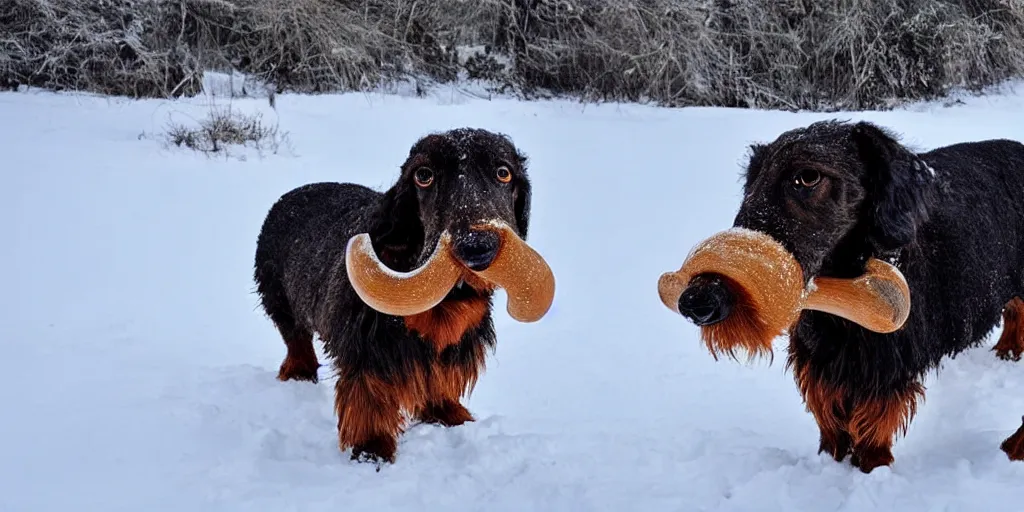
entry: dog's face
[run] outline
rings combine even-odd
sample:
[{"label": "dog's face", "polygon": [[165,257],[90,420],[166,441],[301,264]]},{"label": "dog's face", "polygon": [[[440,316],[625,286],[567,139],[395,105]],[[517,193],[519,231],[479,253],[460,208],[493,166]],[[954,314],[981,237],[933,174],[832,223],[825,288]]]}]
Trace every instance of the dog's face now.
[{"label": "dog's face", "polygon": [[[780,242],[796,257],[807,281],[825,270],[842,269],[847,272],[862,264],[865,255],[881,255],[912,243],[920,225],[926,221],[931,193],[932,170],[884,130],[869,123],[850,124],[834,121],[824,121],[784,133],[771,143],[753,145],[745,174],[744,197],[733,225],[766,233]],[[680,299],[681,312],[699,325],[709,325],[727,317],[732,305],[723,280],[715,276],[697,276]]]},{"label": "dog's face", "polygon": [[825,121],[784,133],[769,145],[752,145],[750,161],[745,173],[744,198],[734,222],[735,226],[761,231],[774,237],[790,250],[800,264],[807,280],[819,274],[824,263],[829,262],[845,265],[844,259],[863,256],[853,248],[866,248],[875,253],[885,253],[902,247],[912,242],[920,225],[927,219],[931,169],[882,129],[868,123],[849,124],[833,121]]},{"label": "dog's face", "polygon": [[392,220],[392,229],[409,243],[419,244],[420,250],[409,263],[417,267],[431,255],[443,232],[451,233],[453,254],[469,268],[480,271],[487,268],[496,256],[500,245],[499,235],[492,229],[481,229],[496,221],[508,224],[525,240],[527,234],[531,191],[526,169],[527,160],[507,137],[484,130],[464,128],[426,136],[418,141],[411,149],[398,181],[386,195],[385,205]]}]

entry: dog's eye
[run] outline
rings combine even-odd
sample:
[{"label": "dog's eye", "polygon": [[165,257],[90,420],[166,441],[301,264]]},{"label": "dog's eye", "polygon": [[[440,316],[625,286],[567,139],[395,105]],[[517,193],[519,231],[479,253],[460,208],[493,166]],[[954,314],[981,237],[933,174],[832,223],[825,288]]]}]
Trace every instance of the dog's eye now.
[{"label": "dog's eye", "polygon": [[496,175],[498,180],[503,183],[507,183],[511,182],[512,178],[512,174],[510,169],[506,166],[501,166],[496,170]]},{"label": "dog's eye", "polygon": [[805,169],[798,173],[794,178],[793,185],[798,188],[804,187],[807,188],[811,188],[817,185],[821,180],[821,175],[819,171],[811,169]]},{"label": "dog's eye", "polygon": [[434,176],[433,172],[430,168],[426,167],[420,167],[415,171],[414,175],[414,179],[416,183],[419,187],[424,188],[428,187],[432,184],[434,180]]}]

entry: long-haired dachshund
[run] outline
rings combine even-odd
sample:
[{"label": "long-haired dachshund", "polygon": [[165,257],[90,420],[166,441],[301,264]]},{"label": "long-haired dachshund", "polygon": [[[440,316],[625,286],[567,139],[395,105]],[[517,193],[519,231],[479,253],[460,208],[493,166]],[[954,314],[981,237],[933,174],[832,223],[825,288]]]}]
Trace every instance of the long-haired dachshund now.
[{"label": "long-haired dachshund", "polygon": [[474,270],[486,269],[499,251],[499,237],[494,232],[469,230],[479,222],[503,221],[525,240],[530,210],[531,186],[526,171],[527,159],[507,137],[484,130],[466,128],[425,136],[412,147],[395,184],[384,193],[351,183],[319,183],[302,186],[285,194],[270,209],[258,238],[255,260],[255,279],[263,308],[281,334],[288,349],[277,378],[317,382],[318,361],[312,342],[313,333],[320,337],[337,373],[335,405],[340,449],[352,448],[352,459],[393,463],[406,412],[422,422],[454,426],[474,419],[459,400],[472,389],[485,366],[485,351],[497,343],[491,315],[492,288],[468,278],[458,282],[438,305],[423,313],[402,317],[382,313],[364,304],[348,279],[345,260],[346,245],[355,234],[368,233],[379,260],[398,273],[418,269],[434,251],[443,232],[451,234],[452,251],[463,265]]},{"label": "long-haired dachshund", "polygon": [[[816,276],[854,277],[863,273],[869,256],[892,262],[905,275],[913,298],[909,317],[902,329],[890,334],[878,334],[837,316],[806,309],[789,331],[788,362],[807,407],[820,427],[820,449],[840,461],[851,454],[851,463],[865,472],[893,462],[891,448],[898,431],[905,432],[924,393],[921,378],[944,358],[980,344],[1004,315],[1004,331],[995,349],[1000,358],[1020,358],[1024,345],[1024,145],[1007,139],[957,144],[922,153],[911,152],[888,131],[872,124],[825,121],[784,133],[771,143],[753,145],[745,174],[744,197],[733,226],[756,230],[775,237],[797,258],[808,281]],[[725,319],[736,301],[723,281],[699,276],[699,292],[686,295],[679,311],[699,325],[710,325]],[[1018,432],[1001,447],[1013,459],[1024,457],[1024,433]]]}]

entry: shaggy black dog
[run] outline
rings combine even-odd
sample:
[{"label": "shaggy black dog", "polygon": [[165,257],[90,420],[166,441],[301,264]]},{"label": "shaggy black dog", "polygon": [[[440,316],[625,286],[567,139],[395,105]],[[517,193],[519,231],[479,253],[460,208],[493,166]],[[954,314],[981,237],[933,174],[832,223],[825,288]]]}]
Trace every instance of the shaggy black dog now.
[{"label": "shaggy black dog", "polygon": [[[784,133],[769,145],[754,144],[745,177],[744,198],[733,225],[768,233],[794,253],[808,280],[816,276],[853,277],[862,274],[868,256],[894,263],[904,274],[911,290],[912,308],[904,328],[892,334],[877,334],[836,316],[816,311],[804,311],[789,333],[788,363],[808,408],[820,428],[820,449],[839,461],[852,454],[851,462],[865,472],[893,461],[891,448],[898,431],[905,431],[924,392],[921,378],[944,358],[980,344],[1004,314],[1004,332],[995,349],[1001,358],[1018,358],[1024,348],[1024,329],[1019,320],[1024,310],[1024,222],[1024,144],[1002,139],[958,144],[916,154],[899,143],[893,134],[872,124],[826,121]],[[735,299],[720,281],[705,277],[702,292],[688,295],[680,311],[699,325],[708,325],[726,318]],[[1012,459],[1024,455],[1021,442],[1012,448],[1004,447]]]},{"label": "shaggy black dog", "polygon": [[277,378],[317,381],[318,360],[311,341],[314,333],[320,337],[337,373],[336,404],[340,449],[352,448],[352,459],[393,462],[406,411],[420,421],[455,426],[474,419],[459,399],[471,390],[485,365],[485,351],[497,343],[491,316],[492,289],[481,283],[460,281],[440,304],[419,315],[399,317],[381,313],[364,304],[347,279],[345,260],[346,243],[356,234],[368,232],[380,260],[396,271],[409,271],[422,265],[433,251],[443,230],[451,232],[454,253],[469,269],[485,269],[495,258],[500,242],[497,235],[468,229],[478,221],[503,220],[526,239],[532,189],[526,171],[527,160],[506,136],[468,127],[423,137],[411,149],[397,182],[383,194],[356,184],[314,183],[288,192],[270,209],[259,236],[255,257],[255,278],[263,306],[282,336],[288,349]]}]

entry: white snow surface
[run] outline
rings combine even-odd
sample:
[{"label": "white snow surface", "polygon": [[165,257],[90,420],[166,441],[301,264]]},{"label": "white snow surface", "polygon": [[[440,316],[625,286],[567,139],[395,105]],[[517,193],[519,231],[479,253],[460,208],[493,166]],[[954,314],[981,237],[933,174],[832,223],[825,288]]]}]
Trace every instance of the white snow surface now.
[{"label": "white snow surface", "polygon": [[[290,134],[291,150],[260,156],[249,150],[214,158],[164,144],[156,137],[170,117],[191,123],[208,113],[210,97],[175,101],[137,101],[37,92],[0,93],[3,199],[0,203],[0,264],[7,282],[0,307],[0,510],[7,511],[538,511],[1019,511],[1024,499],[1024,464],[1009,462],[997,445],[1019,426],[1024,409],[1024,363],[1002,362],[991,353],[999,328],[983,347],[961,355],[927,378],[927,397],[906,436],[895,444],[895,465],[867,474],[817,453],[818,431],[784,365],[785,341],[778,340],[774,362],[714,361],[698,340],[696,328],[661,305],[655,286],[661,273],[677,269],[694,244],[730,226],[741,197],[739,174],[748,143],[771,140],[785,130],[830,117],[873,120],[904,134],[904,141],[924,149],[957,142],[1001,137],[1024,140],[1024,95],[1009,88],[989,97],[967,97],[957,106],[928,103],[889,112],[818,114],[704,108],[670,109],[631,105],[472,99],[454,93],[421,98],[385,94],[278,95],[276,113],[264,99],[235,98],[233,108],[260,112]],[[251,274],[256,237],[267,210],[280,195],[301,184],[324,180],[356,182],[383,190],[393,182],[412,142],[429,132],[470,125],[507,133],[530,156],[534,195],[529,243],[547,259],[559,283],[550,314],[535,324],[511,321],[500,292],[493,309],[500,343],[468,404],[478,421],[454,429],[413,424],[400,440],[397,462],[378,471],[337,450],[332,371],[325,365],[320,385],[274,379],[286,347],[258,305]]]}]

